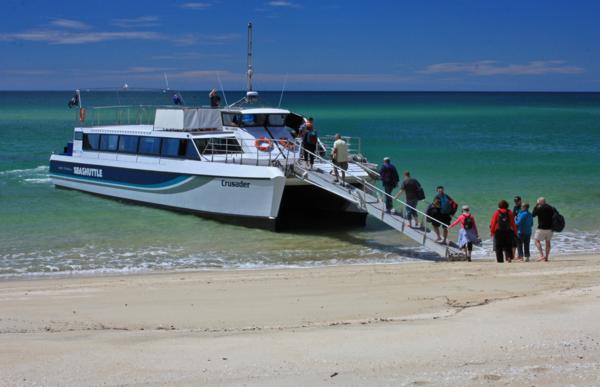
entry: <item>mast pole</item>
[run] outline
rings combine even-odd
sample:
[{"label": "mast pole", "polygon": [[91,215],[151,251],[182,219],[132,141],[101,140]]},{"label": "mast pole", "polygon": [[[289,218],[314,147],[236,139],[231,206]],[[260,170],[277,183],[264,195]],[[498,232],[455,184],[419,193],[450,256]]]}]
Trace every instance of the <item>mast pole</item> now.
[{"label": "mast pole", "polygon": [[247,52],[247,91],[253,91],[252,79],[253,73],[253,64],[252,41],[252,32],[253,27],[251,22],[248,23]]}]

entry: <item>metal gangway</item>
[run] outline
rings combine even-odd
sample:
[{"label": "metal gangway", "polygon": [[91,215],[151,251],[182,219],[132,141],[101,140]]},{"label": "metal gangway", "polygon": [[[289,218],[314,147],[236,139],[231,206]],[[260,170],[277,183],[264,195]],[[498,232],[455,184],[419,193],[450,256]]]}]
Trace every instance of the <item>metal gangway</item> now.
[{"label": "metal gangway", "polygon": [[[359,208],[415,241],[426,249],[437,254],[442,257],[450,260],[464,257],[464,253],[453,243],[443,244],[436,242],[437,237],[435,233],[426,226],[426,219],[433,219],[427,214],[388,194],[383,190],[367,181],[363,178],[354,174],[350,170],[346,171],[346,180],[350,180],[354,183],[360,183],[361,188],[348,184],[335,183],[335,176],[319,168],[319,164],[325,164],[338,171],[341,177],[341,170],[338,166],[318,155],[308,152],[315,157],[315,163],[313,169],[307,168],[299,159],[294,163],[293,168],[288,169],[295,177],[345,199],[354,204]],[[416,210],[420,228],[411,227],[408,220],[402,216],[402,212],[392,213],[386,212],[385,197],[390,197],[394,203],[400,204],[404,209],[411,208]]]}]

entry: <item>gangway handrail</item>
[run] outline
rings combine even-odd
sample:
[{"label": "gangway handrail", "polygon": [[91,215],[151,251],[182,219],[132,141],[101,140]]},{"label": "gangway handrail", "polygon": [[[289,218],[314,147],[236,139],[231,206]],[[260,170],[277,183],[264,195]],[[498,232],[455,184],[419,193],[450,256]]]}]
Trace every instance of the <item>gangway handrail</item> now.
[{"label": "gangway handrail", "polygon": [[[421,214],[424,218],[431,219],[431,221],[439,224],[448,228],[451,226],[432,217],[392,195],[388,194],[380,188],[370,183],[363,178],[354,174],[349,171],[344,171],[346,175],[351,176],[360,181],[363,186],[368,186],[369,188],[386,197],[386,196],[391,198],[393,202],[398,202],[404,206],[409,208],[415,211],[419,214]],[[315,158],[329,165],[338,171],[338,175],[343,169],[331,161],[324,158],[308,150],[307,151],[303,146],[302,151],[306,152],[311,155],[315,156]],[[424,224],[422,230],[425,238],[427,235],[427,229]],[[485,251],[486,250],[482,247],[475,245],[478,249]],[[415,228],[416,231],[421,231],[419,228]]]}]

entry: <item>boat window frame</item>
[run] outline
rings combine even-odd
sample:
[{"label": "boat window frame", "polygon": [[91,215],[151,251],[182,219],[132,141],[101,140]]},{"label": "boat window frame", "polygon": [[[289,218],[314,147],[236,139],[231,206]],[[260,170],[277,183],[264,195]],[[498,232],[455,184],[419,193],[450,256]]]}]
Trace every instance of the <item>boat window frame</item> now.
[{"label": "boat window frame", "polygon": [[[117,134],[103,133],[100,135],[99,148],[99,152],[115,153],[118,151],[119,141],[119,137],[121,137]],[[103,149],[103,139],[109,137],[116,137],[117,139],[114,149]]]},{"label": "boat window frame", "polygon": [[[138,150],[137,154],[139,155],[146,156],[154,156],[159,157],[161,156],[162,142],[162,137],[152,136],[139,136],[138,143]],[[142,140],[143,138],[147,138],[156,139],[159,141],[157,153],[142,152],[141,148],[142,144]]]},{"label": "boat window frame", "polygon": [[73,140],[76,141],[83,141],[83,137],[84,133],[81,131],[74,131],[74,135]]},{"label": "boat window frame", "polygon": [[[119,142],[117,150],[118,153],[123,154],[136,155],[138,154],[139,142],[139,135],[119,135]],[[135,149],[135,151],[133,151],[121,150],[121,146],[123,143],[122,138],[124,137],[130,137],[136,138]]]},{"label": "boat window frame", "polygon": [[[187,148],[187,138],[162,137],[161,144],[160,157],[169,158],[173,158],[182,159],[186,158]],[[164,144],[172,140],[178,141],[177,155],[170,155],[164,153]]]},{"label": "boat window frame", "polygon": [[[81,148],[85,151],[93,151],[98,152],[100,151],[99,147],[100,143],[100,134],[96,133],[84,133],[84,137],[82,141],[83,143]],[[97,137],[97,140],[95,141],[96,147],[90,146],[93,144],[88,140],[90,140],[90,136]]]}]

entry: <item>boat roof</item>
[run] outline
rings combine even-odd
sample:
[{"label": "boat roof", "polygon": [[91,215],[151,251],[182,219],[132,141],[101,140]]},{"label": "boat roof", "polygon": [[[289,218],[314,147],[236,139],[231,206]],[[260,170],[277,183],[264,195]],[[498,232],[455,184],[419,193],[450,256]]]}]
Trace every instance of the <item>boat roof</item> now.
[{"label": "boat roof", "polygon": [[259,107],[261,108],[249,108],[243,109],[225,108],[221,110],[224,112],[232,112],[244,114],[288,114],[291,112],[285,109],[275,108]]}]

